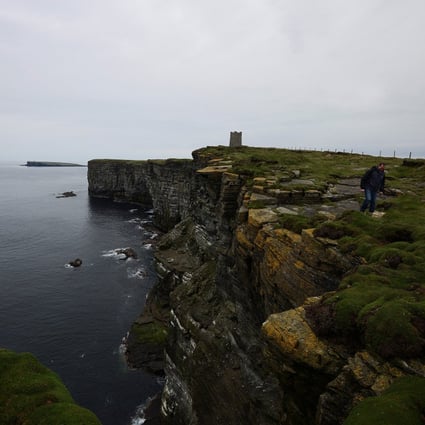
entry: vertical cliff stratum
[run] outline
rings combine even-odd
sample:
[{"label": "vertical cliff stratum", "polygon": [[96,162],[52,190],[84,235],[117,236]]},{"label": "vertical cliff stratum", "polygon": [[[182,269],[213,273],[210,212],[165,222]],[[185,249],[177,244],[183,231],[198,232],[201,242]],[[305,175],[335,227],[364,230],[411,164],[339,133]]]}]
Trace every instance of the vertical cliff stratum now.
[{"label": "vertical cliff stratum", "polygon": [[[365,251],[354,226],[359,220],[368,226],[383,227],[385,211],[375,217],[363,217],[358,212],[358,179],[372,159],[361,156],[318,153],[295,153],[284,150],[218,147],[201,149],[193,153],[193,160],[141,161],[91,160],[88,165],[89,192],[91,196],[138,203],[153,209],[156,225],[167,232],[155,248],[158,282],[149,297],[145,310],[130,332],[128,354],[133,364],[150,368],[158,373],[163,368],[166,378],[161,405],[161,414],[164,424],[294,424],[341,424],[361,400],[386,394],[396,379],[407,375],[424,376],[423,347],[419,342],[425,331],[425,319],[419,306],[411,321],[419,336],[408,346],[411,354],[403,358],[368,342],[369,321],[377,313],[363,300],[352,299],[353,306],[364,304],[370,315],[356,318],[351,310],[352,329],[341,323],[345,304],[339,303],[357,282],[345,283],[348,277],[363,273],[364,279],[372,278],[368,268],[374,257]],[[389,199],[401,195],[403,191],[395,187],[386,191]],[[145,334],[151,331],[164,336],[156,340],[159,351],[152,348],[156,339]],[[368,302],[380,309],[378,291]],[[402,165],[400,160],[392,159],[394,170]]]}]

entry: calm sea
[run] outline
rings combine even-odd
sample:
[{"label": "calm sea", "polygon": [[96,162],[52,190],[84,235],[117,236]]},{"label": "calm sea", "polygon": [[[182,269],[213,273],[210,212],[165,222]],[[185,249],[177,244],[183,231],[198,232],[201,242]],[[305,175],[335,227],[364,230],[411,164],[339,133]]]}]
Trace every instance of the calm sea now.
[{"label": "calm sea", "polygon": [[[44,364],[59,374],[77,403],[93,411],[105,425],[127,425],[144,422],[134,418],[137,408],[159,391],[162,385],[155,376],[127,368],[122,352],[121,342],[134,320],[143,309],[146,295],[156,280],[150,246],[155,234],[150,226],[150,214],[132,206],[88,198],[86,168],[39,168],[0,163],[0,346],[19,352],[30,351]],[[131,246],[139,254],[137,259],[121,260],[114,250]],[[84,262],[80,268],[70,268],[66,263],[78,257]],[[68,198],[56,198],[60,193],[73,190],[77,196]]]}]

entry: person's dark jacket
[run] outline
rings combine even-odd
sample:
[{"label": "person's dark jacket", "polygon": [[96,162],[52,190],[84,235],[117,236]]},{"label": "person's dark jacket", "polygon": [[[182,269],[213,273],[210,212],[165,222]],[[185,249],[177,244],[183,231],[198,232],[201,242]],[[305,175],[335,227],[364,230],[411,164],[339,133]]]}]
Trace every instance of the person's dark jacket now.
[{"label": "person's dark jacket", "polygon": [[361,180],[361,184],[360,185],[362,189],[368,189],[372,190],[376,192],[381,192],[384,190],[385,180],[385,175],[384,171],[379,170],[377,166],[373,166],[372,168],[367,171],[364,175]]}]

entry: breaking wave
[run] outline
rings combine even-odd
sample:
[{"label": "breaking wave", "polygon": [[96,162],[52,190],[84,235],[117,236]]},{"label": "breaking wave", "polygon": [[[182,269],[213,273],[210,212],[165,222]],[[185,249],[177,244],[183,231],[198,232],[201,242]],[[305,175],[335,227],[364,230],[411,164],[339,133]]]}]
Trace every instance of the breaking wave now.
[{"label": "breaking wave", "polygon": [[147,276],[147,273],[144,267],[140,267],[136,268],[130,269],[127,270],[127,274],[128,278],[132,278],[143,279]]},{"label": "breaking wave", "polygon": [[102,251],[102,257],[111,257],[115,259],[122,260],[126,259],[127,257],[122,251],[126,249],[128,249],[128,247],[126,248],[117,248],[115,249]]}]

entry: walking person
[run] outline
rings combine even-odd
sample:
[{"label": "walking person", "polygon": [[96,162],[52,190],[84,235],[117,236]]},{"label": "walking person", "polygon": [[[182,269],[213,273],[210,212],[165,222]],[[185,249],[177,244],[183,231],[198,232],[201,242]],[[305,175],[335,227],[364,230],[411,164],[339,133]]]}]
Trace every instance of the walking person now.
[{"label": "walking person", "polygon": [[376,199],[378,192],[383,192],[385,183],[385,164],[381,162],[376,166],[374,166],[367,171],[361,179],[360,185],[361,189],[364,189],[365,197],[360,209],[361,212],[365,212],[368,207],[371,214],[375,211],[376,203]]}]

